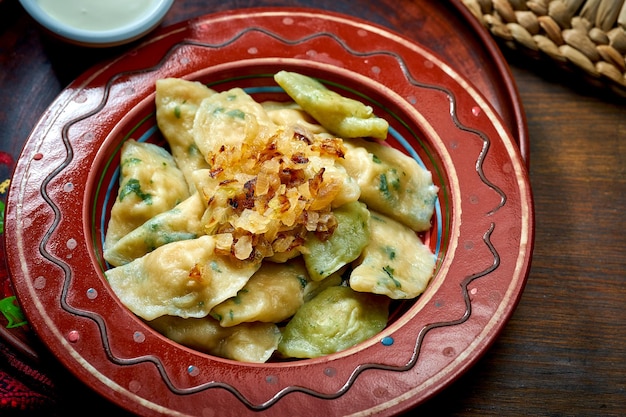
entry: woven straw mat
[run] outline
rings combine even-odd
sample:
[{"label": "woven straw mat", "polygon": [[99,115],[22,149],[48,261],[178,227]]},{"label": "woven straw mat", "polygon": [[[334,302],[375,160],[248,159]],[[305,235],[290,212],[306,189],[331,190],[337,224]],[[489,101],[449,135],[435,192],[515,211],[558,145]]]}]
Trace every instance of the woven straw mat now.
[{"label": "woven straw mat", "polygon": [[597,85],[607,87],[621,95],[626,95],[626,0],[461,0],[471,13],[486,27],[497,40],[514,50],[523,52],[537,59],[546,58],[559,64],[562,68],[581,72]]}]

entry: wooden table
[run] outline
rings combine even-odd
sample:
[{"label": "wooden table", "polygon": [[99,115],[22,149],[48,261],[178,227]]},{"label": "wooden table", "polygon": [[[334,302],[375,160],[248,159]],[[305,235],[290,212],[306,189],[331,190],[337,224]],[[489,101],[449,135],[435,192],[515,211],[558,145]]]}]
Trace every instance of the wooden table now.
[{"label": "wooden table", "polygon": [[[524,294],[512,318],[483,358],[462,377],[416,410],[421,415],[555,415],[623,415],[626,411],[626,224],[623,216],[626,205],[626,104],[623,99],[594,91],[553,69],[538,68],[511,54],[506,54],[520,94],[527,123],[516,134],[527,132],[530,145],[528,154],[536,214],[536,237],[532,266]],[[43,34],[15,1],[5,1],[0,6],[0,141],[2,151],[15,155],[41,114],[63,88],[90,65],[125,51],[125,47],[102,50],[71,49]],[[342,2],[332,1],[247,1],[225,2],[178,0],[164,23],[172,23],[201,14],[230,8],[264,5],[313,5],[372,20],[407,34],[419,29],[413,18],[423,10],[419,1]],[[60,401],[66,412],[79,410],[77,398],[87,397],[94,401],[88,408],[118,412],[54,364],[48,365],[57,370],[63,396]],[[425,31],[437,23],[423,16],[421,23]],[[433,40],[431,48],[445,47],[446,39]],[[462,73],[464,62],[454,62]],[[453,7],[443,1],[439,8]]]}]

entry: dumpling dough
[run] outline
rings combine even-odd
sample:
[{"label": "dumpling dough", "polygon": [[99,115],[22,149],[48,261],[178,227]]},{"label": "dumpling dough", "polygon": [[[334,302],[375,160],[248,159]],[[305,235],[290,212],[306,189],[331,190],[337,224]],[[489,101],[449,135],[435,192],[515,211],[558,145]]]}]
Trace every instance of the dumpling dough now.
[{"label": "dumpling dough", "polygon": [[435,259],[430,249],[420,239],[413,230],[394,220],[381,214],[372,212],[370,219],[370,228],[371,238],[358,260],[354,262],[355,267],[352,272],[349,280],[351,288],[357,291],[386,295],[393,299],[409,299],[417,297],[425,290],[432,276],[435,264]]},{"label": "dumpling dough", "polygon": [[151,218],[172,208],[189,196],[189,188],[182,173],[178,168],[172,156],[162,147],[149,143],[140,142],[130,139],[124,143],[121,150],[120,183],[117,198],[111,210],[111,214],[105,239],[104,250],[109,249],[121,238]]},{"label": "dumpling dough", "polygon": [[171,316],[164,316],[147,323],[153,328],[171,340],[191,348],[210,354],[229,359],[245,362],[261,363],[265,362],[270,358],[277,347],[281,336],[280,331],[274,323],[244,323],[229,328],[221,327],[217,321],[209,317],[199,319],[191,318],[187,319]]},{"label": "dumpling dough", "polygon": [[386,138],[388,130],[388,122],[374,115],[372,108],[358,101],[343,96],[329,89],[313,78],[293,72],[281,71],[274,76],[276,81],[285,91],[288,95],[323,126],[331,132],[343,138],[372,137],[383,140]]},{"label": "dumpling dough", "polygon": [[263,149],[268,140],[275,134],[277,128],[268,115],[264,108],[243,90],[238,87],[227,91],[221,92],[203,100],[196,114],[192,132],[195,142],[209,164],[213,165],[212,156],[227,152],[247,153],[242,150],[243,146],[253,149]]},{"label": "dumpling dough", "polygon": [[302,306],[286,326],[278,350],[284,357],[313,358],[341,351],[353,346],[377,334],[386,326],[388,317],[389,298],[365,293],[358,293],[346,286],[331,286],[322,291],[314,298]]},{"label": "dumpling dough", "polygon": [[298,309],[304,302],[305,289],[309,280],[306,270],[303,264],[294,260],[290,263],[278,264],[266,261],[261,267],[250,279],[236,297],[229,299],[215,307],[211,312],[211,316],[219,320],[221,325],[225,327],[233,326],[243,322],[255,322],[253,321],[279,323],[293,316]]},{"label": "dumpling dough", "polygon": [[193,182],[190,174],[197,169],[209,168],[195,142],[192,132],[194,120],[200,103],[206,98],[216,93],[200,82],[191,81],[175,78],[167,78],[156,80],[156,96],[155,100],[157,125],[170,146],[173,157],[182,171],[190,188],[190,194],[194,191]]},{"label": "dumpling dough", "polygon": [[325,240],[321,240],[313,234],[308,235],[304,247],[303,258],[310,277],[314,281],[319,281],[331,275],[358,258],[370,239],[370,231],[369,227],[370,213],[363,203],[356,201],[344,205],[335,210],[334,214],[337,221],[337,229]]},{"label": "dumpling dough", "polygon": [[159,247],[172,242],[183,240],[194,239],[204,234],[204,229],[201,220],[206,207],[204,201],[198,192],[194,194],[173,208],[152,218],[120,239],[113,247],[105,249],[104,254],[105,260],[114,266],[120,266],[132,261]]},{"label": "dumpling dough", "polygon": [[350,176],[356,179],[361,190],[360,200],[367,204],[369,208],[378,211],[403,223],[416,231],[430,230],[431,220],[438,189],[433,183],[431,173],[419,165],[415,160],[396,149],[376,142],[347,140],[344,143],[346,150],[345,158],[340,161],[345,167]]},{"label": "dumpling dough", "polygon": [[146,320],[151,320],[164,315],[201,318],[207,316],[213,307],[227,299],[235,296],[259,267],[260,263],[233,261],[230,257],[215,254],[216,240],[215,236],[202,236],[196,239],[174,242],[160,247],[146,255],[127,264],[106,271],[106,275],[113,290],[123,303],[135,314]]}]

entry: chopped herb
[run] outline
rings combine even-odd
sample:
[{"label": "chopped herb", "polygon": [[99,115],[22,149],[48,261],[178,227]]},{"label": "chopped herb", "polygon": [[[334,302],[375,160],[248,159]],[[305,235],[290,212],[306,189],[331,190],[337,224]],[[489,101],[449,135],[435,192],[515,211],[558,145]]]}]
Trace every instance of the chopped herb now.
[{"label": "chopped herb", "polygon": [[238,109],[235,109],[228,111],[226,114],[231,117],[241,119],[245,119],[245,113],[242,111]]},{"label": "chopped herb", "polygon": [[220,273],[222,272],[219,267],[218,263],[215,261],[211,261],[210,266],[213,271]]},{"label": "chopped herb", "polygon": [[233,297],[233,301],[236,305],[240,305],[242,301],[241,296],[249,292],[248,291],[247,289],[241,289],[235,297]]},{"label": "chopped herb", "polygon": [[387,178],[388,177],[384,174],[379,175],[379,189],[380,191],[386,199],[390,200],[391,199],[391,195],[389,189]]},{"label": "chopped herb", "polygon": [[174,114],[177,119],[180,119],[181,115],[181,111],[180,106],[176,105],[174,109]]},{"label": "chopped herb", "polygon": [[374,163],[381,164],[382,162],[377,155],[372,154],[372,159]]},{"label": "chopped herb", "polygon": [[194,143],[188,147],[187,152],[190,155],[196,156],[197,155],[200,153],[198,148],[196,144]]},{"label": "chopped herb", "polygon": [[132,165],[141,163],[143,161],[139,158],[133,157],[131,157],[126,159],[121,163],[124,165]]},{"label": "chopped herb", "polygon": [[394,269],[388,265],[382,268],[383,270],[387,275],[394,283],[397,288],[401,288],[401,283],[397,280],[395,278],[393,274],[394,274]]},{"label": "chopped herb", "polygon": [[390,173],[390,177],[392,177],[390,183],[393,188],[393,189],[398,190],[400,189],[400,179],[396,170],[397,169],[392,169],[388,172]]},{"label": "chopped herb", "polygon": [[152,205],[152,195],[148,193],[144,193],[141,189],[140,181],[134,178],[130,178],[123,187],[119,194],[119,201],[123,201],[125,197],[133,193],[137,195],[145,204]]},{"label": "chopped herb", "polygon": [[302,288],[303,289],[305,288],[307,284],[307,280],[305,276],[301,275],[298,275],[297,278],[299,281]]},{"label": "chopped herb", "polygon": [[384,253],[387,255],[390,260],[394,260],[396,256],[396,252],[395,248],[389,246],[385,246],[383,249]]}]

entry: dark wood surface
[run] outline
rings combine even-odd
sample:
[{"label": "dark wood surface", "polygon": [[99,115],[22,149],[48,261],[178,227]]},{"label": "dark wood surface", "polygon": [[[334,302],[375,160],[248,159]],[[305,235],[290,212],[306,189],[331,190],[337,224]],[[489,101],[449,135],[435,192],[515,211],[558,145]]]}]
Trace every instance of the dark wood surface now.
[{"label": "dark wood surface", "polygon": [[[536,236],[532,266],[524,293],[512,318],[486,354],[461,378],[414,411],[416,415],[501,416],[535,415],[548,416],[626,416],[626,224],[624,210],[626,206],[626,100],[586,86],[558,70],[529,62],[514,54],[504,53],[521,97],[527,125],[511,127],[517,137],[528,134],[530,175],[536,212]],[[15,156],[41,114],[63,88],[84,70],[100,61],[124,52],[128,47],[99,50],[91,50],[69,47],[43,34],[15,1],[0,3],[0,149]],[[426,6],[420,1],[339,2],[335,1],[241,1],[223,2],[178,0],[164,24],[176,22],[202,14],[235,7],[302,5],[310,4],[370,20],[410,36],[420,31],[436,30],[438,24],[454,25],[458,15],[447,1]],[[43,359],[59,381],[62,408],[68,416],[80,413],[79,398],[90,400],[89,408],[117,412],[115,408],[82,386],[43,353]],[[515,123],[520,117],[487,82],[482,87],[506,120]],[[451,62],[457,70],[477,80],[472,63],[450,57]],[[425,9],[449,9],[451,21],[442,22],[439,14],[424,15]],[[428,46],[436,50],[449,50],[446,37],[438,37]],[[477,39],[468,37],[466,47],[476,47]],[[495,70],[493,78],[502,76]],[[499,82],[497,89],[507,88]]]}]

